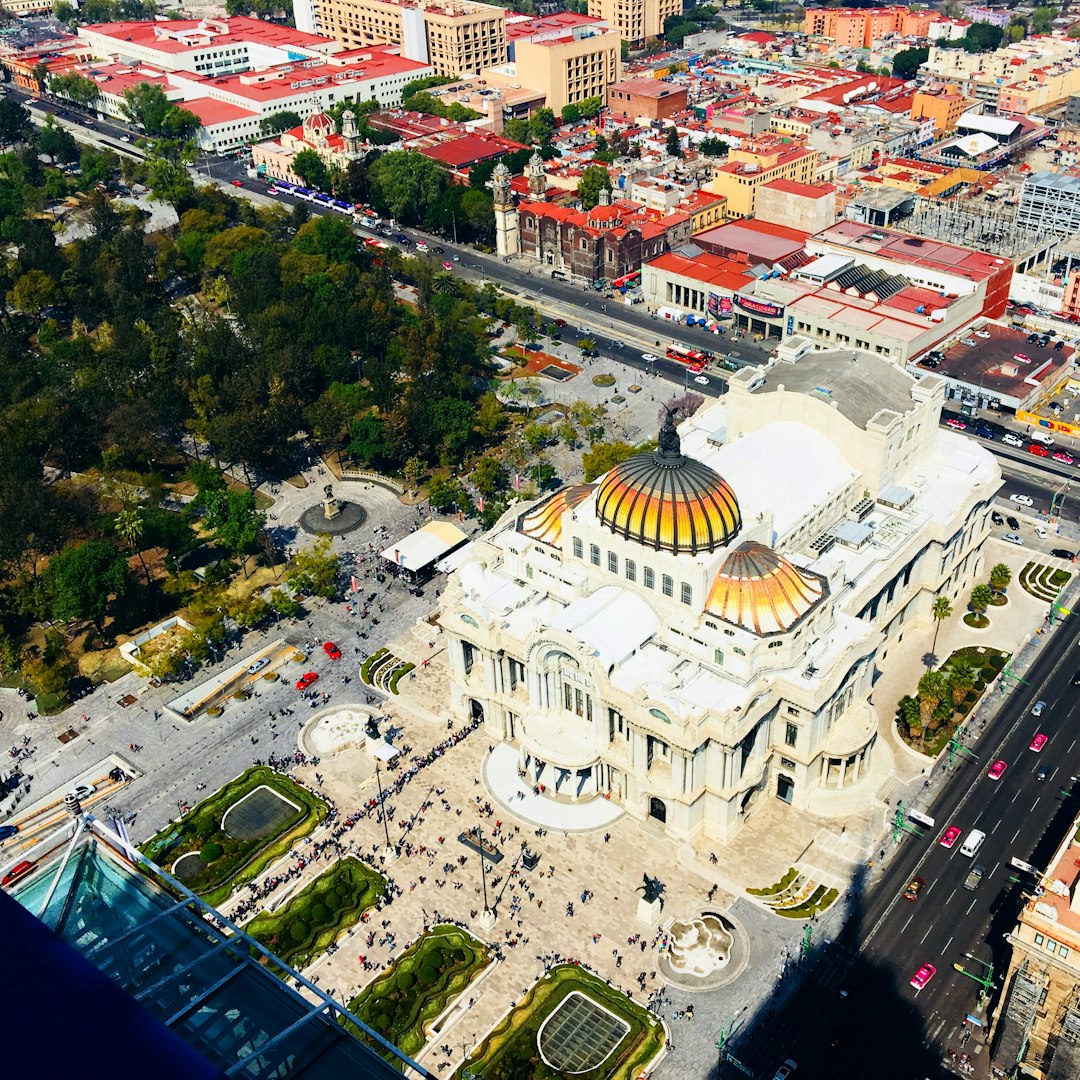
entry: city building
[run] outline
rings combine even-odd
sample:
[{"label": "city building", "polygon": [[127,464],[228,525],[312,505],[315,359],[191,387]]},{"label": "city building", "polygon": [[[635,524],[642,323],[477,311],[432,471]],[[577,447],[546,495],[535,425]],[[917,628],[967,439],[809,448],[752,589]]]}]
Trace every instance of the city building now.
[{"label": "city building", "polygon": [[893,35],[908,37],[926,37],[930,26],[941,16],[930,10],[911,10],[906,7],[883,7],[879,8],[806,8],[804,15],[804,33],[808,35],[829,38],[835,46],[855,48],[869,48]]},{"label": "city building", "polygon": [[830,184],[804,184],[780,178],[761,186],[757,195],[755,216],[760,221],[786,226],[809,234],[822,231],[836,220],[836,188]]},{"label": "city building", "polygon": [[607,88],[607,107],[612,116],[633,120],[666,120],[687,110],[688,91],[685,86],[645,77],[637,77],[616,82]]},{"label": "city building", "polygon": [[170,19],[91,24],[78,26],[78,37],[97,58],[118,60],[129,66],[145,64],[165,72],[185,72],[210,79],[239,72],[325,58],[342,51],[342,46],[335,40],[244,15],[220,19],[176,20]]},{"label": "city building", "polygon": [[969,185],[977,184],[984,178],[984,174],[978,170],[961,166],[939,165],[911,158],[885,157],[879,161],[873,174],[864,178],[864,182],[877,183],[924,196],[945,198],[955,194]]},{"label": "city building", "polygon": [[935,136],[940,138],[952,133],[961,117],[973,103],[950,84],[919,88],[913,95],[910,115],[914,119],[931,118],[934,123]]},{"label": "city building", "polygon": [[1080,177],[1069,173],[1056,173],[1042,171],[1025,176],[1021,185],[1016,215],[1017,224],[1025,228],[1070,236],[1080,231]]},{"label": "city building", "polygon": [[746,140],[740,147],[730,149],[728,161],[714,169],[713,176],[707,187],[711,192],[726,197],[726,212],[729,219],[749,217],[754,214],[757,192],[764,185],[778,179],[785,179],[804,184],[814,183],[818,178],[818,152],[785,138],[764,135],[754,140]]},{"label": "city building", "polygon": [[1012,950],[1002,984],[1003,990],[991,1027],[991,1064],[1000,1075],[1022,1075],[1043,1080],[1070,1080],[1080,1074],[1080,868],[1080,844],[1075,821],[1044,871],[1041,867],[1019,868],[1038,885],[1021,910],[1014,928],[1005,937]]},{"label": "city building", "polygon": [[303,181],[291,168],[296,154],[306,150],[313,150],[327,166],[344,170],[350,161],[359,155],[361,145],[354,114],[347,110],[342,117],[342,134],[337,134],[333,119],[325,113],[313,113],[305,118],[301,125],[283,133],[275,139],[262,141],[252,146],[252,164],[261,176],[302,185]]},{"label": "city building", "polygon": [[[542,91],[548,107],[559,115],[564,106],[595,98],[603,100],[609,86],[619,80],[621,70],[619,35],[595,19],[566,26],[556,16],[549,19],[529,20],[532,25],[508,24],[517,82]],[[574,16],[583,20],[588,17]]]},{"label": "city building", "polygon": [[0,43],[0,66],[14,83],[23,89],[35,94],[41,93],[44,89],[40,84],[41,73],[44,69],[46,79],[56,76],[69,73],[73,67],[90,59],[93,53],[73,36],[62,35],[24,46],[4,42]]},{"label": "city building", "polygon": [[749,267],[763,266],[770,270],[792,270],[808,259],[804,251],[809,236],[805,231],[753,218],[730,222],[721,226],[704,231],[694,236],[694,243],[704,250],[721,257],[744,263]]},{"label": "city building", "polygon": [[470,0],[421,0],[417,2],[396,2],[392,0],[319,0],[314,15],[320,32],[336,39],[348,48],[363,48],[377,44],[399,45],[404,56],[431,65],[437,74],[454,77],[466,73],[476,74],[485,68],[507,63],[506,10]]},{"label": "city building", "polygon": [[632,44],[642,44],[647,39],[661,36],[666,18],[682,13],[682,0],[589,0],[588,15],[603,19],[620,37]]},{"label": "city building", "polygon": [[509,800],[523,776],[541,798],[558,798],[566,813],[615,806],[656,833],[687,842],[728,842],[761,809],[776,800],[794,814],[846,815],[874,804],[893,765],[888,745],[868,699],[877,661],[913,625],[928,618],[935,596],[959,597],[984,569],[982,552],[1000,472],[992,453],[939,425],[945,385],[931,376],[918,380],[881,358],[795,349],[767,369],[735,372],[728,396],[675,427],[669,413],[655,451],[632,456],[590,484],[570,486],[510,512],[473,546],[442,592],[438,622],[445,635],[452,680],[447,702],[452,716],[481,718],[493,749],[485,762],[485,781]]},{"label": "city building", "polygon": [[674,251],[667,252],[642,265],[642,294],[646,302],[663,316],[678,317],[688,313],[717,319],[730,316],[733,296],[751,280],[750,268],[743,262],[728,259],[707,252],[692,242]]}]

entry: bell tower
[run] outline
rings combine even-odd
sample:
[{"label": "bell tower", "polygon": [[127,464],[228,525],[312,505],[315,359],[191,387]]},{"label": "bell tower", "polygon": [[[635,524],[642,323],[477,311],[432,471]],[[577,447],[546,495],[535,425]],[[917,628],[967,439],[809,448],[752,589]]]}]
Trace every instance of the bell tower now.
[{"label": "bell tower", "polygon": [[341,134],[346,149],[349,154],[355,154],[359,152],[360,138],[355,115],[351,110],[346,110],[342,113],[341,122]]},{"label": "bell tower", "polygon": [[493,171],[491,180],[488,185],[492,191],[496,226],[496,245],[497,253],[501,258],[518,254],[520,245],[519,213],[513,202],[510,183],[511,175],[506,165],[500,162]]},{"label": "bell tower", "polygon": [[528,186],[530,197],[534,199],[542,199],[547,186],[547,181],[543,161],[538,152],[534,152],[528,163]]}]

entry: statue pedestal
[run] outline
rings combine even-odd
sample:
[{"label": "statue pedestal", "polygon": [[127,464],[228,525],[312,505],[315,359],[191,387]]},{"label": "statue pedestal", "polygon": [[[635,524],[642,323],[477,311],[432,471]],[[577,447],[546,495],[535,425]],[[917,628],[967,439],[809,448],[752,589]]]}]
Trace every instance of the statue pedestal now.
[{"label": "statue pedestal", "polygon": [[341,513],[339,502],[336,498],[329,498],[323,500],[323,511],[325,519],[329,521],[337,517]]},{"label": "statue pedestal", "polygon": [[494,911],[490,909],[484,909],[477,917],[474,921],[477,927],[485,931],[489,932],[494,928],[496,921],[496,916]]},{"label": "statue pedestal", "polygon": [[661,901],[658,899],[650,902],[641,897],[638,904],[637,913],[638,920],[654,927],[660,922],[662,907]]}]

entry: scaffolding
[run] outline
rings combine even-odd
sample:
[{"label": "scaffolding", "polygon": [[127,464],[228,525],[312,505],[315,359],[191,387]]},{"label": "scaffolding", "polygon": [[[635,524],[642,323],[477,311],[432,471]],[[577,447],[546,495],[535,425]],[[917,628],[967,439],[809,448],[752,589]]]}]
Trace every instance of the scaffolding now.
[{"label": "scaffolding", "polygon": [[1047,245],[1047,237],[1043,234],[1017,225],[1015,209],[999,204],[989,207],[976,209],[953,201],[937,200],[919,196],[916,201],[915,210],[905,226],[906,230],[1015,260],[1032,256]]}]

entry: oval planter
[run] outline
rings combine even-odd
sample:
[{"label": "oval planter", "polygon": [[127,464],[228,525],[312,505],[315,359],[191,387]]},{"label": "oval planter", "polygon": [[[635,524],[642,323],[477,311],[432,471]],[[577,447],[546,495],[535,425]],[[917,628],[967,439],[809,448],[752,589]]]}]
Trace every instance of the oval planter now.
[{"label": "oval planter", "polygon": [[979,631],[987,630],[991,625],[991,620],[985,615],[979,616],[972,612],[963,616],[963,622],[968,628]]}]

